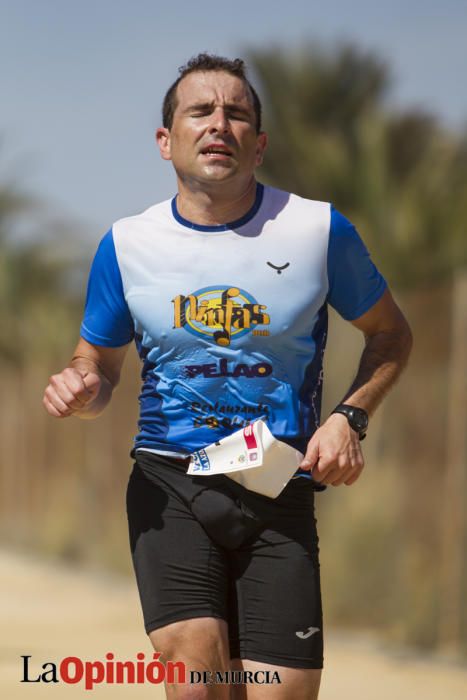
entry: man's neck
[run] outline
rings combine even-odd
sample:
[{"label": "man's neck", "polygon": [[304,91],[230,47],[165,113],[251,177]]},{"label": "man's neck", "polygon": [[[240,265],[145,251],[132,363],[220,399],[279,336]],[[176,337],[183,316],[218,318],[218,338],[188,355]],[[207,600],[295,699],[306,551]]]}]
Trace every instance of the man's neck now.
[{"label": "man's neck", "polygon": [[257,182],[253,177],[247,187],[237,192],[233,192],[227,188],[212,188],[212,190],[188,188],[184,183],[179,181],[179,189],[176,202],[178,211],[181,216],[194,224],[212,226],[220,225],[235,221],[243,217],[253,206],[256,196]]}]

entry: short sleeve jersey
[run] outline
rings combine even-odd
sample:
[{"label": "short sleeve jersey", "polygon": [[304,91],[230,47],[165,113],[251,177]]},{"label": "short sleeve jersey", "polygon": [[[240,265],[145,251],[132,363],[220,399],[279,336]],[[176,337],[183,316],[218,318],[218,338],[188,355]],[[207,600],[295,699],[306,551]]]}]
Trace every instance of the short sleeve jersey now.
[{"label": "short sleeve jersey", "polygon": [[113,347],[126,344],[134,339],[142,362],[142,383],[138,429],[134,447],[186,456],[262,417],[275,437],[304,452],[308,441],[319,424],[322,386],[322,367],[327,331],[327,304],[331,305],[347,320],[356,319],[372,307],[387,287],[353,225],[328,203],[312,201],[258,183],[254,207],[239,220],[220,226],[199,226],[184,219],[178,212],[176,198],[157,204],[141,214],[118,221],[102,239],[91,267],[81,336],[92,344]]}]

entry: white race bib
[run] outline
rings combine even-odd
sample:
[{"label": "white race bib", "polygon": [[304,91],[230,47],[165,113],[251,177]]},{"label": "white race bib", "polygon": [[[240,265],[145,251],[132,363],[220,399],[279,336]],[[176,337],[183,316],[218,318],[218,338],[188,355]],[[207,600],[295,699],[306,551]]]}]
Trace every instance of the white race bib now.
[{"label": "white race bib", "polygon": [[217,474],[224,474],[246,488],[272,498],[277,497],[295,473],[303,459],[302,453],[287,444],[276,439],[263,420],[257,420],[246,427],[192,454],[188,474],[206,476]]}]

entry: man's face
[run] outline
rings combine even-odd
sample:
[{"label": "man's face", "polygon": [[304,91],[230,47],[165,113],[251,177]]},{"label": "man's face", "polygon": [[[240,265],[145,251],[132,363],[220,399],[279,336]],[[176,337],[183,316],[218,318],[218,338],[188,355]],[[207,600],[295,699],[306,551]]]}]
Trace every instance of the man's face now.
[{"label": "man's face", "polygon": [[242,80],[223,71],[191,72],[178,84],[176,96],[177,100],[171,129],[159,128],[156,133],[162,157],[172,162],[180,180],[196,182],[200,186],[230,181],[235,178],[249,182],[256,167],[261,164],[266,142],[266,134],[256,134],[255,124],[256,120],[251,93]]}]

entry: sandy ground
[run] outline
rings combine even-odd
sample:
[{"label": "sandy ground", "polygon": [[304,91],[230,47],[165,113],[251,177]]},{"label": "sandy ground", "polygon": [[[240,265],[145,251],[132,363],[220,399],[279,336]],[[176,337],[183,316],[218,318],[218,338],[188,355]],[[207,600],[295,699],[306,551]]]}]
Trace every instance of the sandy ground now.
[{"label": "sandy ground", "polygon": [[[162,700],[166,695],[158,685],[97,685],[92,692],[84,690],[83,684],[69,685],[62,683],[21,683],[23,664],[21,656],[30,655],[30,678],[36,678],[45,662],[59,663],[65,656],[76,656],[86,660],[104,660],[106,652],[112,652],[118,660],[135,660],[137,652],[143,652],[147,659],[152,653],[144,632],[135,586],[129,581],[66,568],[9,552],[0,552],[0,696],[8,700],[52,698],[126,698]],[[467,668],[444,661],[417,657],[401,653],[387,653],[368,637],[334,633],[327,633],[326,667],[323,677],[320,700],[454,700],[465,700],[467,696]]]}]

